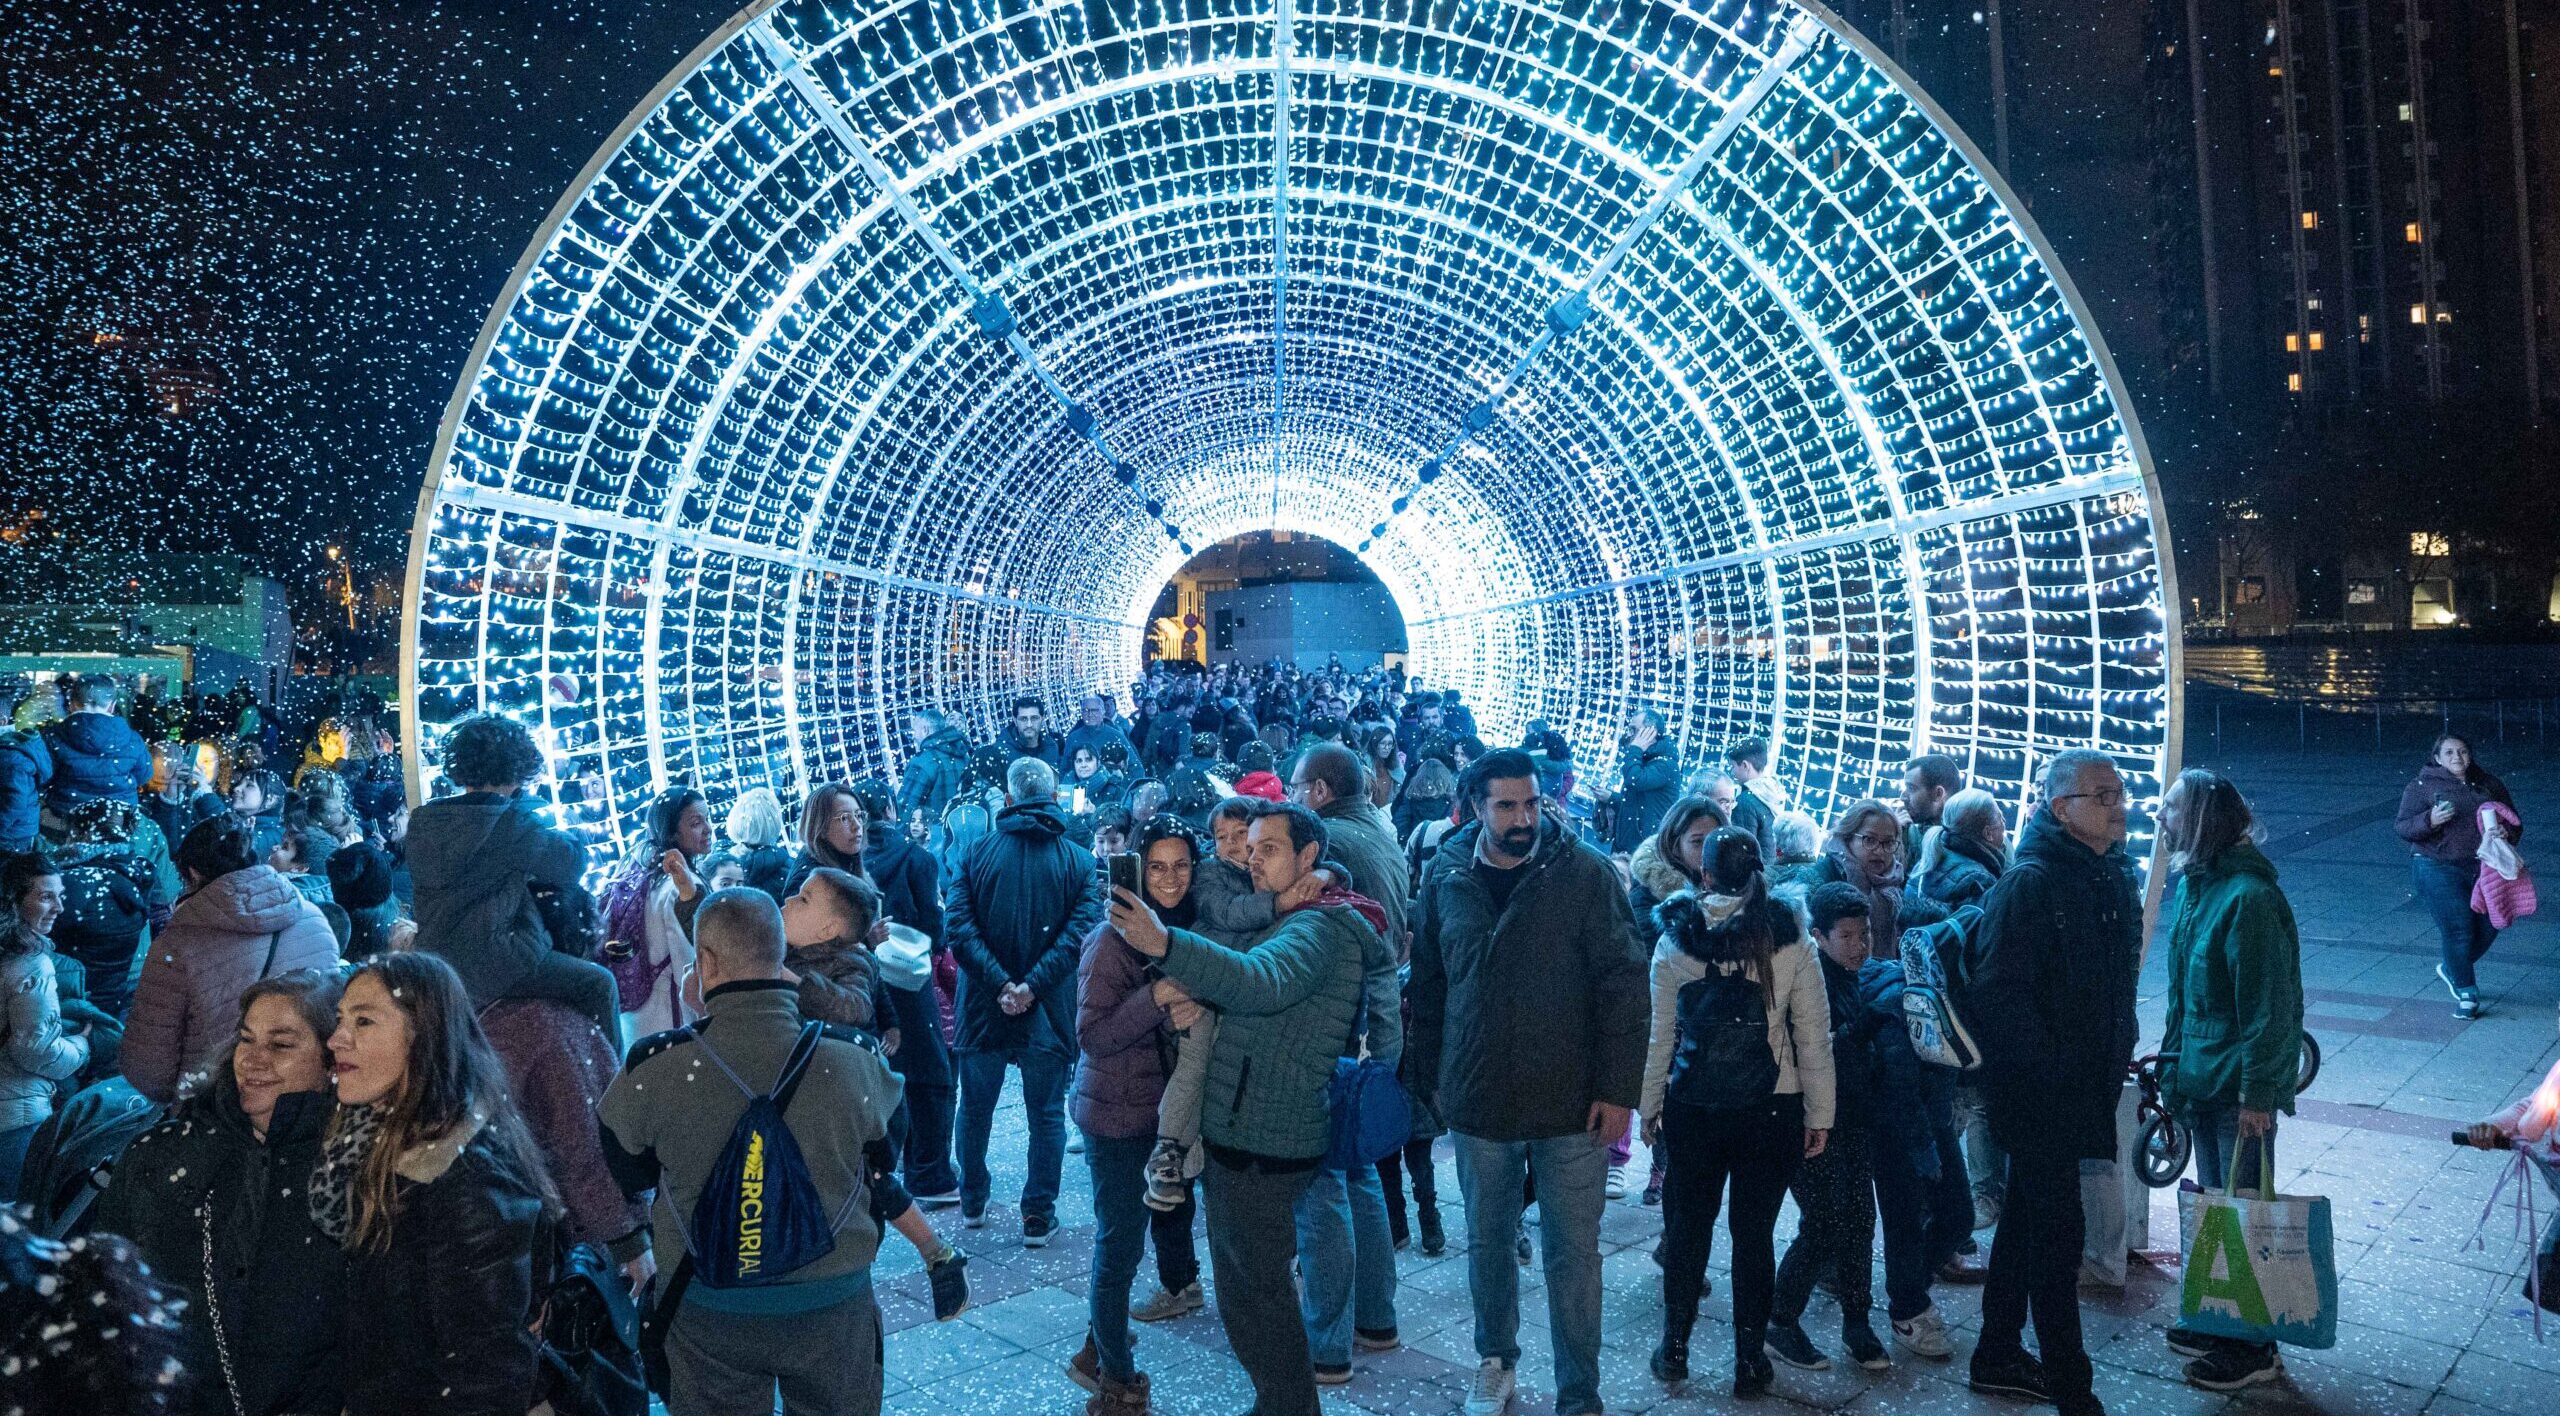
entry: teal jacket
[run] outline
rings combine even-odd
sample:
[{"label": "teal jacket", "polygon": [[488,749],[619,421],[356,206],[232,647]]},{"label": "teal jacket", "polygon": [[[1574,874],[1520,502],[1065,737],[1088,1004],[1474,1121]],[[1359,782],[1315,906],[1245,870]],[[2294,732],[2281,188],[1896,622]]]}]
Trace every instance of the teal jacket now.
[{"label": "teal jacket", "polygon": [[2233,1105],[2252,1110],[2294,1110],[2304,1007],[2297,926],[2272,864],[2256,846],[2243,842],[2224,851],[2210,866],[2191,867],[2179,879],[2169,939],[2167,1012],[2161,1054],[2175,1062],[2165,1089],[2173,1102]]},{"label": "teal jacket", "polygon": [[1240,952],[1188,931],[1174,930],[1161,970],[1221,1013],[1203,1102],[1200,1134],[1213,1145],[1275,1159],[1313,1159],[1326,1153],[1330,1138],[1329,1089],[1337,1057],[1346,1052],[1364,1005],[1366,964],[1376,933],[1351,908],[1318,906],[1289,913]]}]

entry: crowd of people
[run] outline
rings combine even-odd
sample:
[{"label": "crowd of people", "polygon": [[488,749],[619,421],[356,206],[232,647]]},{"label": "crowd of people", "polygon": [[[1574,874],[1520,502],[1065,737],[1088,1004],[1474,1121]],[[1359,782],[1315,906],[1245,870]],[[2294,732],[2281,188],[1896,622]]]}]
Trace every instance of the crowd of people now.
[{"label": "crowd of people", "polygon": [[[983,747],[946,717],[919,711],[899,780],[821,784],[792,812],[764,787],[722,805],[679,785],[652,802],[636,849],[607,873],[539,810],[544,758],[522,725],[484,713],[443,738],[435,796],[409,812],[373,722],[346,721],[288,784],[240,737],[209,756],[137,733],[104,680],[72,688],[59,719],[0,735],[0,1200],[0,1319],[60,1313],[64,1277],[97,1289],[101,1313],[0,1334],[4,1370],[62,1395],[27,1410],[282,1413],[568,1409],[551,1322],[578,1281],[638,1307],[631,1360],[676,1413],[877,1412],[885,1382],[873,1260],[892,1230],[918,1251],[941,1320],[969,1305],[968,1256],[925,1217],[952,1208],[973,1246],[997,1242],[989,1138],[1008,1072],[1018,1073],[1029,1152],[1011,1239],[1039,1249],[1058,1233],[1067,1155],[1091,1172],[1088,1337],[1064,1369],[1094,1416],[1144,1416],[1154,1401],[1132,1330],[1204,1308],[1201,1235],[1227,1339],[1262,1416],[1315,1416],[1320,1393],[1399,1345],[1397,1251],[1446,1251],[1437,1148],[1453,1151],[1477,1364],[1462,1396],[1470,1416],[1510,1407],[1521,1357],[1520,1271],[1541,1263],[1559,1416],[1601,1411],[1603,1212],[1616,1199],[1662,1209],[1653,1376],[1676,1387],[1707,1366],[1741,1398],[1795,1369],[1955,1359],[1935,1289],[1983,1285],[1971,1385],[2075,1414],[2101,1410],[2080,1329],[2083,1161],[2117,1159],[2144,920],[2124,778],[2104,754],[2054,754],[2018,827],[1945,756],[1913,760],[1896,799],[1851,802],[1823,826],[1789,805],[1757,740],[1688,771],[1658,714],[1631,713],[1603,796],[1546,724],[1491,748],[1459,695],[1338,667],[1148,675],[1127,718],[1096,693],[1065,732],[1028,696]],[[2242,793],[2217,773],[2190,769],[2168,788],[2157,824],[2170,871],[2166,1097],[2192,1123],[2203,1184],[2253,1184],[2292,1105],[2303,1017],[2298,937]],[[2507,791],[2448,738],[2399,812],[2461,1014],[2479,1012],[2474,966],[2495,932],[2447,903],[2482,886],[2481,844],[2521,837]],[[1914,1044],[1902,950],[1912,939],[1959,962],[1980,1065],[1962,1070]],[[2228,1391],[2280,1375],[2276,1349],[2172,1329],[2190,1382]],[[1720,1216],[1729,1244],[1733,1351],[1691,1351]],[[2553,1117],[2521,1106],[2484,1124],[2560,1174]],[[118,1126],[112,1165],[47,1163]],[[1836,1349],[1806,1328],[1817,1288],[1838,1306]],[[124,1323],[131,1342],[99,1345],[80,1324]],[[1774,1235],[1790,1198],[1801,1219],[1782,1257]]]}]

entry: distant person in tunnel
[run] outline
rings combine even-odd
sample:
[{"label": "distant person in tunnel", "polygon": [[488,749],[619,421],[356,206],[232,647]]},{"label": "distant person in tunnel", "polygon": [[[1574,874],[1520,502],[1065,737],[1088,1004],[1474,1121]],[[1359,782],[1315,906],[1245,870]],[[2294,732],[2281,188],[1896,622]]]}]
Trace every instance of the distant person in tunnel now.
[{"label": "distant person in tunnel", "polygon": [[942,712],[930,709],[918,709],[908,717],[908,733],[913,752],[906,763],[898,794],[898,811],[912,839],[925,839],[959,790],[970,759],[970,746],[966,735]]},{"label": "distant person in tunnel", "polygon": [[958,1031],[961,1113],[962,1213],[970,1228],[984,1225],[992,1183],[986,1155],[1006,1070],[1020,1070],[1030,1144],[1029,1169],[1020,1201],[1023,1244],[1044,1247],[1052,1236],[1065,1145],[1064,1097],[1075,1052],[1075,982],[1081,944],[1103,920],[1105,903],[1092,854],[1069,838],[1068,823],[1055,802],[1056,776],[1045,761],[1022,757],[1007,773],[1007,802],[992,833],[971,847],[946,886],[944,926],[959,968]]},{"label": "distant person in tunnel", "polygon": [[1023,695],[1016,698],[1012,706],[1009,725],[1010,731],[1002,746],[1010,758],[1033,758],[1041,761],[1057,773],[1066,769],[1065,743],[1049,731],[1048,708],[1035,696]]},{"label": "distant person in tunnel", "polygon": [[1677,745],[1664,735],[1665,721],[1660,713],[1648,707],[1631,710],[1620,740],[1618,766],[1619,784],[1611,850],[1628,853],[1659,828],[1663,814],[1677,795],[1680,778]]},{"label": "distant person in tunnel", "polygon": [[1548,1311],[1554,1337],[1556,1410],[1562,1416],[1598,1412],[1602,1293],[1599,1244],[1609,1150],[1624,1134],[1642,1091],[1649,1019],[1646,960],[1633,941],[1624,893],[1613,865],[1542,807],[1534,764],[1524,752],[1489,753],[1461,783],[1475,819],[1442,842],[1415,903],[1410,996],[1413,1023],[1405,1071],[1410,1084],[1454,1135],[1470,1234],[1468,1282],[1475,1310],[1474,1347],[1480,1361],[1465,1404],[1470,1416],[1498,1416],[1511,1401],[1520,1353],[1517,1269],[1513,1260],[1527,1179],[1534,1177],[1542,1219]]},{"label": "distant person in tunnel", "polygon": [[1961,769],[1952,757],[1933,753],[1912,758],[1904,770],[1901,803],[1905,861],[1916,864],[1920,859],[1927,829],[1940,823],[1950,798],[1965,788]]},{"label": "distant person in tunnel", "polygon": [[1112,700],[1104,694],[1088,693],[1080,702],[1078,723],[1065,734],[1064,750],[1071,755],[1079,749],[1088,748],[1094,750],[1098,762],[1107,761],[1106,744],[1117,742],[1123,754],[1123,765],[1136,757],[1135,744],[1127,728],[1119,718]]}]

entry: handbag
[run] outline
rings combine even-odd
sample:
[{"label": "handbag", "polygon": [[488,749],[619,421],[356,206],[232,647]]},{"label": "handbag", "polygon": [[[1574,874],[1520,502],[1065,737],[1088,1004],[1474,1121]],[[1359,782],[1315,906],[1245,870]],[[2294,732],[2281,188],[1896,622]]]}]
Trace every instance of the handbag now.
[{"label": "handbag", "polygon": [[2330,1201],[2325,1197],[2279,1195],[2273,1189],[2271,1140],[2260,1138],[2260,1188],[2255,1192],[2182,1189],[2179,1196],[2185,1263],[2179,1303],[2179,1325],[2201,1334],[2255,1343],[2275,1342],[2319,1350],[2337,1345],[2338,1291]]},{"label": "handbag", "polygon": [[1364,990],[1359,1020],[1351,1041],[1355,1055],[1337,1057],[1334,1074],[1329,1084],[1330,1138],[1321,1169],[1332,1172],[1347,1172],[1400,1152],[1412,1135],[1412,1104],[1392,1067],[1367,1055],[1367,1007]]}]

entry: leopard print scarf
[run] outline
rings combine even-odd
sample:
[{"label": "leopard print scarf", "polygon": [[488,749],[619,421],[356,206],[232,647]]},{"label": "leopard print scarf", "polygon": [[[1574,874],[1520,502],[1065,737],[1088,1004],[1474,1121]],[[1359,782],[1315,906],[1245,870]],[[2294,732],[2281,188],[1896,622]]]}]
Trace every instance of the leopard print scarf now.
[{"label": "leopard print scarf", "polygon": [[352,1227],[352,1189],[356,1177],[373,1148],[381,1124],[378,1111],[372,1106],[341,1107],[308,1183],[308,1205],[313,1224],[331,1239],[343,1245]]}]

